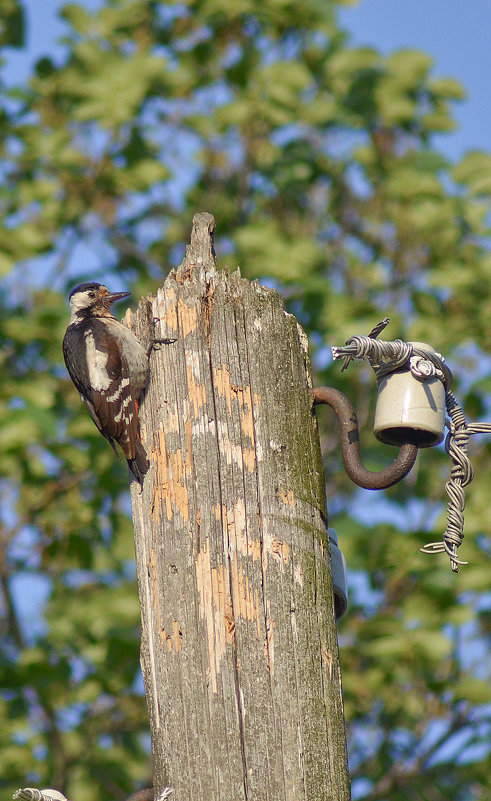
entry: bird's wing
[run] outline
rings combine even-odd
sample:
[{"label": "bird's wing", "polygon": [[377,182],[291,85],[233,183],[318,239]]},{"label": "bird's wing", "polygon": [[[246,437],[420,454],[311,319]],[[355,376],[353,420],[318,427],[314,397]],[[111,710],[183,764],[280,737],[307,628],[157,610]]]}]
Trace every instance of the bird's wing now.
[{"label": "bird's wing", "polygon": [[93,320],[83,325],[82,332],[87,344],[95,350],[96,359],[91,360],[92,367],[77,360],[76,342],[79,342],[80,333],[67,331],[63,345],[64,358],[69,373],[75,385],[81,394],[97,427],[109,441],[113,439],[119,443],[127,460],[135,458],[138,433],[138,415],[136,401],[132,393],[128,364],[120,349],[118,342],[109,329],[101,321]]}]

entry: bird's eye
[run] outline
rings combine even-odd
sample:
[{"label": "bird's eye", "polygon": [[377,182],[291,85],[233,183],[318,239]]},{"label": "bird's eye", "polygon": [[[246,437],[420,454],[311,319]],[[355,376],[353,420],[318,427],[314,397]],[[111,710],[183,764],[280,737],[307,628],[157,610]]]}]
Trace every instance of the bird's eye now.
[{"label": "bird's eye", "polygon": [[95,298],[96,296],[95,292],[92,291],[88,293],[89,297],[91,298]]}]

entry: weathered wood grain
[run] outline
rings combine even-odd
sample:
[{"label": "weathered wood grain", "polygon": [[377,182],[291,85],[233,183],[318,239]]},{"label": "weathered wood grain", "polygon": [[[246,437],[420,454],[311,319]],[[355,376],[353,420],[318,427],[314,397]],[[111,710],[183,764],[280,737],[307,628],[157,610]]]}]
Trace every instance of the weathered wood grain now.
[{"label": "weathered wood grain", "polygon": [[170,274],[154,299],[141,302],[134,325],[141,338],[165,340],[151,354],[151,382],[140,411],[142,436],[152,465],[141,492],[136,482],[131,485],[136,553],[142,613],[142,666],[151,722],[155,792],[170,784],[178,801],[346,801],[349,797],[343,711],[328,546],[323,472],[317,430],[309,396],[310,377],[306,339],[293,317],[285,313],[280,296],[271,290],[215,269],[212,236],[214,221],[209,214],[194,217],[191,242],[181,268]]}]

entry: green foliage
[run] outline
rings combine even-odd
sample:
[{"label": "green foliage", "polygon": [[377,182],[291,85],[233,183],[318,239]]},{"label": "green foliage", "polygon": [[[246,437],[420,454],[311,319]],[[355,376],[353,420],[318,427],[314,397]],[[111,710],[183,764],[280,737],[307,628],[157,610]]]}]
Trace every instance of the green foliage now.
[{"label": "green foliage", "polygon": [[[86,414],[62,367],[61,342],[67,318],[65,300],[68,289],[86,278],[103,279],[122,290],[132,283],[136,296],[155,289],[180,259],[194,211],[210,210],[218,220],[216,249],[222,266],[239,264],[246,276],[272,279],[310,336],[317,383],[336,385],[352,398],[364,424],[362,447],[372,470],[389,463],[393,451],[375,443],[369,430],[374,381],[365,370],[326,365],[326,345],[343,343],[352,333],[365,333],[387,313],[393,319],[388,335],[429,342],[445,355],[458,380],[456,390],[470,416],[484,417],[489,410],[490,293],[489,214],[491,154],[474,152],[452,166],[432,147],[433,135],[453,128],[451,104],[464,95],[456,80],[433,75],[430,56],[410,49],[384,57],[372,48],[353,48],[336,23],[335,0],[190,0],[180,3],[140,0],[108,1],[95,15],[75,3],[64,6],[65,50],[40,59],[28,84],[7,90],[0,76],[0,276],[0,378],[1,586],[4,611],[0,719],[0,782],[7,795],[21,785],[55,786],[77,800],[118,798],[150,779],[146,714],[138,667],[138,612],[125,472]],[[322,426],[331,518],[352,571],[350,612],[339,628],[354,791],[362,799],[474,801],[486,797],[490,725],[489,671],[484,654],[490,638],[489,587],[489,447],[481,436],[471,444],[477,480],[469,486],[463,556],[471,562],[455,577],[444,559],[420,555],[419,546],[439,538],[444,524],[442,503],[449,464],[441,448],[422,453],[410,480],[386,493],[383,506],[369,493],[355,492],[342,470],[335,426],[326,411]],[[0,46],[23,46],[23,11],[19,2],[0,2]]]},{"label": "green foliage", "polygon": [[25,37],[25,25],[24,12],[21,3],[17,0],[0,0],[0,47],[11,47],[20,48],[24,45]]}]

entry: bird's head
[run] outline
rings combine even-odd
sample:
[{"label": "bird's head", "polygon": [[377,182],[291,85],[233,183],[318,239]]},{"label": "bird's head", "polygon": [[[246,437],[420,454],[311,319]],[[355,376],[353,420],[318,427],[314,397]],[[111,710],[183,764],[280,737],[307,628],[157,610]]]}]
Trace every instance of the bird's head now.
[{"label": "bird's head", "polygon": [[71,323],[79,321],[87,317],[96,316],[100,317],[108,316],[112,316],[110,311],[112,303],[129,296],[129,292],[110,292],[106,286],[96,282],[89,282],[78,285],[74,288],[70,294],[69,299],[69,304],[71,315]]}]

